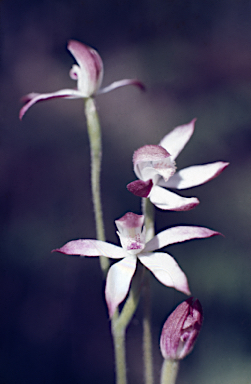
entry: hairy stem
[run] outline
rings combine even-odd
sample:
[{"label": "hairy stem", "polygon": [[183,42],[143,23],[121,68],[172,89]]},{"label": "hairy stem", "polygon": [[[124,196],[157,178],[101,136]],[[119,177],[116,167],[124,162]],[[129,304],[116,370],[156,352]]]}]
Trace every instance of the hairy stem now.
[{"label": "hairy stem", "polygon": [[161,373],[161,379],[160,384],[175,384],[177,376],[179,365],[179,361],[177,360],[164,360],[163,363]]},{"label": "hairy stem", "polygon": [[[100,189],[101,158],[102,154],[101,137],[101,132],[99,120],[96,108],[94,98],[86,98],[85,101],[85,111],[87,122],[88,132],[90,145],[91,165],[91,179],[92,195],[96,227],[96,235],[98,240],[105,241],[105,236],[103,218]],[[100,255],[100,262],[101,268],[105,276],[109,267],[109,259]]]},{"label": "hairy stem", "polygon": [[129,295],[119,316],[117,310],[112,319],[112,333],[113,337],[115,354],[116,374],[116,384],[127,384],[126,371],[126,361],[125,342],[125,338],[126,330],[136,310],[139,301],[142,282],[143,277],[144,273],[144,268],[140,265],[138,265],[135,275],[133,279],[132,284]]},{"label": "hairy stem", "polygon": [[[150,274],[148,271],[145,275],[144,287],[143,292],[143,350],[144,370],[145,384],[153,384],[154,380],[153,373],[152,343],[151,326],[151,301],[150,278]],[[153,238],[155,233],[154,226],[154,207],[148,198],[142,200],[142,210],[145,218],[146,236],[146,242]]]}]

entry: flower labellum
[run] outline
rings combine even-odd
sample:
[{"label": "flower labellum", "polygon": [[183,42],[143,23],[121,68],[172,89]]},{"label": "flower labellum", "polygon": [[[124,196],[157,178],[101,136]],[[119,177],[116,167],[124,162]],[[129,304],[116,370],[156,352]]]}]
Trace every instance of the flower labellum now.
[{"label": "flower labellum", "polygon": [[201,328],[203,320],[203,314],[202,307],[198,299],[195,300],[191,297],[183,302],[173,311],[164,324],[161,335],[160,342],[160,347],[163,358],[171,360],[180,360],[187,356],[192,350]]},{"label": "flower labellum", "polygon": [[82,239],[70,241],[61,248],[54,250],[66,254],[71,255],[90,256],[88,257],[102,256],[121,260],[111,266],[108,272],[106,282],[105,295],[110,317],[112,317],[117,307],[125,298],[129,290],[130,284],[136,269],[137,259],[147,268],[151,271],[156,278],[164,285],[175,289],[190,296],[190,292],[186,276],[172,256],[167,253],[155,251],[168,245],[193,239],[210,237],[219,234],[219,233],[204,227],[188,226],[179,226],[166,229],[153,237],[150,241],[146,242],[145,237],[144,216],[128,212],[121,218],[115,221],[118,231],[117,233],[120,239],[121,247],[100,240]]},{"label": "flower labellum", "polygon": [[74,40],[70,40],[67,47],[70,52],[75,59],[77,63],[73,65],[69,73],[71,78],[77,81],[77,89],[63,89],[55,92],[43,94],[35,93],[31,93],[23,97],[22,100],[25,104],[20,111],[19,118],[21,119],[30,107],[34,104],[40,101],[56,98],[76,99],[81,98],[86,98],[94,96],[97,94],[106,93],[120,87],[127,85],[134,85],[144,90],[145,88],[141,82],[135,79],[126,79],[117,81],[106,87],[101,89],[100,88],[103,78],[103,63],[101,58],[97,51],[90,47],[89,47],[82,43]]},{"label": "flower labellum", "polygon": [[165,210],[183,211],[192,209],[199,204],[199,200],[195,197],[185,198],[167,189],[184,189],[194,187],[205,183],[219,175],[228,165],[229,163],[221,161],[203,165],[191,166],[176,172],[176,167],[175,160],[186,144],[189,140],[193,133],[196,119],[194,119],[188,124],[176,127],[160,141],[159,145],[145,145],[134,152],[133,158],[134,172],[139,179],[128,184],[127,189],[134,194],[140,197],[149,198],[154,205],[159,208]]}]

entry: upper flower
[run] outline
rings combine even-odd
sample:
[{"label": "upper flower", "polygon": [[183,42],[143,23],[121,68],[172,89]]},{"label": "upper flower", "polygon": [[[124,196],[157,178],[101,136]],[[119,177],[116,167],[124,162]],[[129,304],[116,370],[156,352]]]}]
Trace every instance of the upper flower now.
[{"label": "upper flower", "polygon": [[167,319],[163,327],[160,340],[160,347],[162,355],[164,359],[179,360],[187,356],[192,350],[201,328],[203,320],[203,312],[202,307],[198,299],[195,300],[191,297],[177,306],[177,307]]},{"label": "upper flower", "polygon": [[197,238],[205,238],[213,236],[219,233],[203,227],[189,226],[179,226],[167,229],[161,232],[146,243],[145,240],[145,227],[142,228],[144,221],[144,216],[129,212],[115,222],[118,230],[118,234],[122,247],[117,246],[110,243],[97,240],[84,240],[80,239],[66,243],[63,247],[55,250],[69,255],[92,256],[103,256],[115,259],[122,259],[110,267],[107,275],[105,295],[110,317],[111,317],[118,306],[125,298],[128,292],[132,278],[136,269],[137,259],[147,268],[151,271],[160,282],[166,286],[175,288],[177,290],[189,295],[190,293],[186,276],[172,256],[166,253],[161,252],[151,252],[168,245]]},{"label": "upper flower", "polygon": [[221,161],[202,165],[191,166],[176,172],[175,160],[191,137],[193,133],[196,119],[194,119],[188,124],[179,126],[174,129],[162,139],[159,145],[146,145],[135,151],[133,157],[134,171],[139,180],[134,181],[127,185],[128,190],[138,196],[143,197],[149,197],[152,203],[159,208],[166,210],[173,210],[177,211],[193,209],[200,202],[196,197],[186,198],[180,196],[161,187],[169,188],[184,189],[194,187],[207,182],[217,176],[227,167],[229,163]]},{"label": "upper flower", "polygon": [[98,93],[105,93],[122,86],[129,85],[135,85],[144,90],[144,87],[142,83],[134,79],[126,79],[117,81],[102,89],[100,88],[103,78],[103,62],[97,51],[75,40],[70,40],[67,47],[75,59],[77,63],[73,65],[70,71],[70,76],[73,80],[77,80],[77,89],[64,89],[54,92],[45,94],[31,93],[22,98],[25,104],[20,111],[19,117],[21,119],[28,109],[34,104],[39,101],[55,98],[87,98],[93,96]]}]

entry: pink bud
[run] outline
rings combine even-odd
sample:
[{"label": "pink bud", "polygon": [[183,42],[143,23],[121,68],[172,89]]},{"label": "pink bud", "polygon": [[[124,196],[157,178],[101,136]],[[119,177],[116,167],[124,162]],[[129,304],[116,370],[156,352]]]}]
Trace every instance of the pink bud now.
[{"label": "pink bud", "polygon": [[191,297],[179,305],[171,314],[167,319],[163,327],[160,340],[160,347],[162,355],[164,359],[180,360],[187,356],[192,350],[201,328],[203,319],[203,314],[202,307],[198,299],[195,300]]}]

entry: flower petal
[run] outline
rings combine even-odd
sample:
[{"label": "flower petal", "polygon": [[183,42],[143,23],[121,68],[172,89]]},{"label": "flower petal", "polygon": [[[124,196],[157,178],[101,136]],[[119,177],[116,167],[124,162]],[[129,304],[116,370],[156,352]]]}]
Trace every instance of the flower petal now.
[{"label": "flower petal", "polygon": [[115,221],[115,223],[118,229],[117,233],[120,239],[121,244],[124,250],[129,253],[135,255],[139,253],[145,246],[145,229],[141,230],[144,223],[144,216],[135,214],[131,212],[129,212],[119,219]]},{"label": "flower petal", "polygon": [[166,253],[155,253],[147,255],[138,255],[139,260],[151,271],[160,282],[166,286],[175,288],[175,289],[184,293],[190,296],[190,292],[186,276],[172,256]]},{"label": "flower petal", "polygon": [[205,183],[211,180],[219,175],[230,163],[220,161],[212,163],[203,165],[197,165],[185,168],[181,170],[174,175],[166,182],[162,178],[158,184],[165,187],[169,188],[184,189],[194,187]]},{"label": "flower petal", "polygon": [[31,106],[40,101],[56,98],[80,98],[84,97],[82,93],[80,91],[72,89],[64,89],[51,93],[42,94],[36,93],[31,93],[23,97],[22,100],[26,103],[21,109],[19,115],[20,121],[24,115]]},{"label": "flower petal", "polygon": [[172,227],[165,230],[161,232],[152,238],[145,246],[144,251],[149,252],[156,250],[171,244],[182,242],[194,239],[211,237],[216,235],[220,235],[220,233],[209,229],[204,227],[192,226],[175,226],[177,227]]},{"label": "flower petal", "polygon": [[176,158],[190,139],[194,131],[194,127],[196,119],[194,119],[188,124],[179,126],[175,128],[169,133],[160,141],[159,145],[163,147],[170,153],[172,160],[175,160]]},{"label": "flower petal", "polygon": [[108,86],[98,90],[97,94],[101,94],[106,93],[123,86],[132,85],[136,86],[142,90],[143,91],[145,91],[145,87],[143,83],[135,79],[124,79],[122,80],[116,81],[111,84]]},{"label": "flower petal", "polygon": [[157,186],[154,186],[151,191],[149,197],[152,203],[159,208],[164,210],[183,211],[189,210],[194,208],[195,207],[199,204],[199,200],[195,197],[188,198],[182,197],[161,187]]},{"label": "flower petal", "polygon": [[136,256],[129,256],[112,265],[109,270],[107,276],[105,292],[105,295],[109,313],[109,316],[112,317],[115,311],[118,306],[125,298],[128,292],[130,286],[131,280],[134,274],[136,267],[137,260]]},{"label": "flower petal", "polygon": [[103,77],[103,63],[101,58],[97,51],[92,48],[87,46],[84,44],[74,40],[70,40],[67,47],[79,65],[81,70],[82,71],[74,71],[75,66],[73,66],[71,73],[71,78],[74,72],[75,78],[77,77],[78,81],[78,89],[87,97],[88,97],[95,93],[99,88],[101,84]]},{"label": "flower petal", "polygon": [[167,181],[175,172],[175,163],[171,160],[170,155],[164,148],[158,145],[145,145],[134,152],[133,158],[134,170],[137,177],[141,180],[146,181],[152,179],[155,184],[161,175]]},{"label": "flower petal", "polygon": [[127,256],[126,252],[120,247],[103,241],[97,240],[85,239],[87,240],[77,239],[79,240],[74,240],[67,243],[62,247],[57,249],[53,250],[53,253],[55,251],[70,255],[91,256],[103,256],[116,259],[121,258]]},{"label": "flower petal", "polygon": [[146,181],[146,182],[142,180],[136,180],[132,182],[127,185],[127,189],[132,193],[137,196],[147,198],[152,188],[153,184],[152,179]]}]

